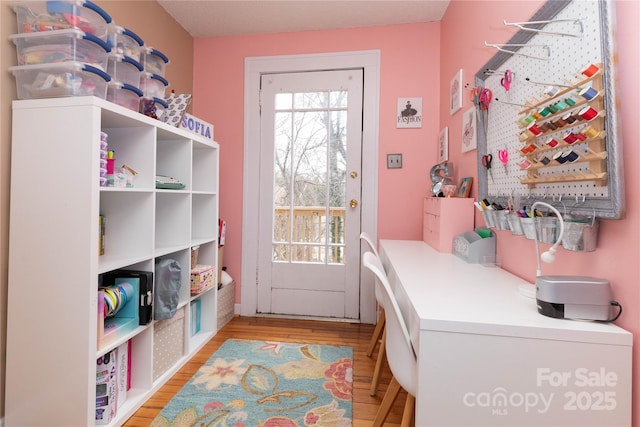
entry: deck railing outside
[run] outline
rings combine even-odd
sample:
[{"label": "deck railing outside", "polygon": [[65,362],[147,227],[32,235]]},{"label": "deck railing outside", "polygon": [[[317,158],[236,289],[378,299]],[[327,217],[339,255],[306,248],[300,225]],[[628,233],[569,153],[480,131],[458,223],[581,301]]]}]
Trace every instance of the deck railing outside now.
[{"label": "deck railing outside", "polygon": [[274,220],[273,261],[332,263],[344,263],[345,225],[345,207],[333,207],[328,209],[328,218],[326,207],[294,207],[292,220],[289,207],[276,207]]}]

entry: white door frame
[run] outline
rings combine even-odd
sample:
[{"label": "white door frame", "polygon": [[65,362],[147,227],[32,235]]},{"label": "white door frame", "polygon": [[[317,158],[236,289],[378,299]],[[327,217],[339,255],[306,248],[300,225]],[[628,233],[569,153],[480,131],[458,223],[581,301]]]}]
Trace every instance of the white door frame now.
[{"label": "white door frame", "polygon": [[[367,231],[377,242],[377,218],[378,200],[377,193],[378,171],[378,141],[380,70],[380,50],[345,52],[319,54],[245,58],[244,131],[243,199],[241,281],[241,316],[254,316],[257,312],[257,303],[258,225],[260,150],[256,149],[260,141],[260,127],[255,125],[260,119],[260,75],[267,73],[315,71],[338,69],[364,68],[363,131],[362,154],[362,176],[367,178],[362,180],[361,213],[361,229]],[[375,323],[377,317],[372,275],[363,273],[361,268],[360,295],[360,321],[364,323]]]}]

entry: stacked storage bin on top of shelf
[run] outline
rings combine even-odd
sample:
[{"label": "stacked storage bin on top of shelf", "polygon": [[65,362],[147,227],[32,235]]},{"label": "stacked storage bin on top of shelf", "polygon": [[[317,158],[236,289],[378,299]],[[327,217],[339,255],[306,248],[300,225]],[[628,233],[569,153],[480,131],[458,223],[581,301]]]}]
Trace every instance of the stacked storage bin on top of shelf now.
[{"label": "stacked storage bin on top of shelf", "polygon": [[11,3],[16,14],[18,33],[9,37],[16,45],[19,65],[9,68],[16,78],[18,98],[23,99],[68,96],[79,96],[90,95],[106,98],[107,83],[112,79],[105,71],[107,56],[111,49],[108,39],[108,30],[112,20],[108,13],[92,2],[85,0],[66,0],[62,1],[29,1]]},{"label": "stacked storage bin on top of shelf", "polygon": [[143,70],[143,66],[140,62],[144,42],[139,36],[129,29],[112,24],[109,34],[109,39],[112,46],[112,51],[109,57],[107,70],[113,80],[109,84],[107,90],[107,99],[112,102],[121,105],[134,111],[139,111],[140,100],[143,94],[140,88],[140,75]]},{"label": "stacked storage bin on top of shelf", "polygon": [[145,47],[141,53],[141,60],[143,67],[143,72],[140,79],[140,88],[144,93],[140,108],[141,113],[160,119],[169,105],[165,100],[166,90],[170,83],[165,79],[166,71],[166,67],[169,63],[168,57],[158,50],[150,47]]}]

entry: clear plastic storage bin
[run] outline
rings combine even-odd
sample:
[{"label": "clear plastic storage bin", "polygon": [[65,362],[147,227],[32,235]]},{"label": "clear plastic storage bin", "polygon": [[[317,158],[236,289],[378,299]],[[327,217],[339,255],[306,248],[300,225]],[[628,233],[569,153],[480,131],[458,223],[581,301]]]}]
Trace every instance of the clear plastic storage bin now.
[{"label": "clear plastic storage bin", "polygon": [[159,75],[165,78],[166,74],[166,67],[169,62],[169,58],[161,52],[153,48],[148,47],[142,50],[142,63],[145,71],[150,73]]},{"label": "clear plastic storage bin", "polygon": [[91,1],[85,0],[60,0],[56,1],[23,1],[11,3],[17,18],[18,33],[27,33],[75,28],[96,36],[104,41],[108,41],[109,27],[112,22],[111,16],[103,9]]},{"label": "clear plastic storage bin", "polygon": [[57,63],[14,66],[9,68],[16,78],[16,82],[18,99],[28,99],[73,96],[94,96],[106,99],[107,84],[111,79],[107,73],[100,69],[91,65],[77,62],[62,62]]},{"label": "clear plastic storage bin", "polygon": [[70,61],[87,63],[106,69],[108,55],[111,50],[110,44],[95,36],[77,29],[68,29],[46,32],[13,34],[8,37],[16,44],[18,65],[27,65]]},{"label": "clear plastic storage bin", "polygon": [[168,103],[163,99],[155,97],[153,98],[142,98],[140,101],[140,113],[153,118],[161,120],[165,113],[168,108]]},{"label": "clear plastic storage bin", "polygon": [[132,58],[118,54],[113,54],[112,52],[108,59],[107,71],[113,80],[128,84],[137,88],[140,83],[140,75],[142,71],[142,66],[139,62]]},{"label": "clear plastic storage bin", "polygon": [[112,25],[110,28],[109,40],[112,46],[113,51],[118,54],[129,57],[141,63],[141,57],[144,41],[134,32],[126,28],[116,25]]},{"label": "clear plastic storage bin", "polygon": [[165,99],[165,89],[169,86],[169,82],[163,77],[159,75],[142,71],[140,78],[140,83],[139,88],[143,91],[144,97],[149,98],[158,98]]},{"label": "clear plastic storage bin", "polygon": [[108,85],[107,90],[107,100],[122,106],[136,112],[139,112],[140,99],[142,96],[142,92],[137,87],[124,83],[115,81],[111,81]]}]

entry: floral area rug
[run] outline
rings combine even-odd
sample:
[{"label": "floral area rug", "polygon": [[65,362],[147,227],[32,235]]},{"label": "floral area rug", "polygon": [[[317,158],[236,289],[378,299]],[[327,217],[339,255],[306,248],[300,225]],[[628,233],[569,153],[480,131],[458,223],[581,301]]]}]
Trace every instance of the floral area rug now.
[{"label": "floral area rug", "polygon": [[223,344],[176,395],[153,421],[151,427],[213,426],[218,427],[300,427],[304,426],[345,427],[352,425],[352,380],[353,348],[346,346],[312,345],[308,344],[230,339]]}]

